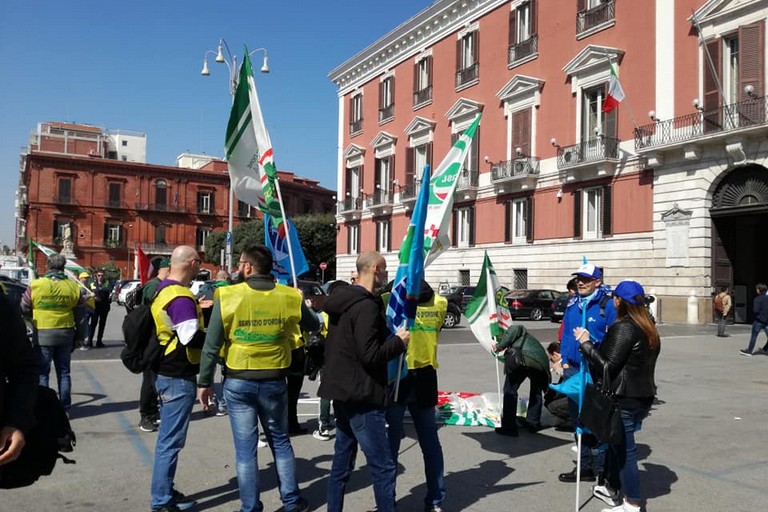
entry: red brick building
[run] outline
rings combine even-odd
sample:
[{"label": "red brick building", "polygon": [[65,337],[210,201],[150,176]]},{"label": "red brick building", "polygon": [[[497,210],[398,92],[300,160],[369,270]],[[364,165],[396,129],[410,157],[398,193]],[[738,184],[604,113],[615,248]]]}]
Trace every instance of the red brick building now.
[{"label": "red brick building", "polygon": [[[71,250],[79,263],[87,267],[95,267],[112,262],[126,275],[133,275],[135,249],[138,243],[148,256],[169,255],[175,246],[184,244],[196,247],[202,254],[208,235],[215,230],[227,230],[228,208],[228,179],[226,162],[201,155],[180,155],[178,167],[149,164],[139,161],[145,152],[142,134],[116,136],[98,127],[57,123],[41,123],[21,159],[19,190],[17,194],[17,251],[26,252],[29,239],[58,250],[64,250],[71,240]],[[319,186],[317,181],[297,177],[288,172],[279,172],[287,215],[331,212],[335,204],[335,192]],[[239,201],[234,214],[234,224],[256,218],[258,211]]]}]

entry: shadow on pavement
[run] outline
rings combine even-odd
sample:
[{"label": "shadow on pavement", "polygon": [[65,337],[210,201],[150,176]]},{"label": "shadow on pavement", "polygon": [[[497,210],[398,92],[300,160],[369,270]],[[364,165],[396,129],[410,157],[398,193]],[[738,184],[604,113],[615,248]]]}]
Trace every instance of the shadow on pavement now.
[{"label": "shadow on pavement", "polygon": [[505,454],[511,457],[521,457],[529,454],[548,450],[572,443],[572,439],[560,439],[542,434],[543,431],[537,434],[531,434],[527,432],[525,428],[519,428],[520,436],[516,438],[498,435],[492,430],[485,430],[482,432],[465,432],[463,435],[472,439],[478,442],[484,451]]},{"label": "shadow on pavement", "polygon": [[[138,400],[134,400],[122,402],[116,402],[94,403],[106,398],[106,396],[101,394],[86,393],[75,393],[73,396],[73,406],[70,410],[70,419],[75,419],[88,417],[105,414],[134,410],[138,411]],[[76,399],[83,396],[88,397],[85,401]]]},{"label": "shadow on pavement", "polygon": [[239,494],[236,477],[232,477],[227,483],[219,486],[192,494],[187,494],[187,498],[197,501],[198,503],[194,510],[205,510],[212,509],[231,502],[235,502],[239,503]]}]

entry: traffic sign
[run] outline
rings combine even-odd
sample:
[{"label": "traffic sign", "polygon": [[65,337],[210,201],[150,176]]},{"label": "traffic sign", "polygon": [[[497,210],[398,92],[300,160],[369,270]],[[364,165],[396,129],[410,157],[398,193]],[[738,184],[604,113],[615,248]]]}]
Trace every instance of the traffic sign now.
[{"label": "traffic sign", "polygon": [[319,268],[322,270],[325,270],[327,268],[327,264],[326,262],[322,262],[319,264]]}]

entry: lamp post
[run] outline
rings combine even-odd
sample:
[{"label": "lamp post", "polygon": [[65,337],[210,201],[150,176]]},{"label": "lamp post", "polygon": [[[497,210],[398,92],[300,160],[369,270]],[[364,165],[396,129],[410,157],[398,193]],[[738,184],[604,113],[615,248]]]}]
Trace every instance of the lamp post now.
[{"label": "lamp post", "polygon": [[[226,41],[222,38],[218,43],[217,51],[209,50],[205,52],[203,68],[200,75],[206,76],[210,75],[207,58],[209,54],[215,55],[215,63],[225,63],[229,71],[229,92],[233,102],[238,83],[238,75],[239,69],[237,63],[237,56],[231,52]],[[234,192],[230,178],[228,209],[228,226],[226,238],[226,246],[225,261],[226,271],[230,272],[232,268],[233,221]],[[259,69],[263,73],[269,73],[267,49],[263,48],[258,48],[248,53],[250,56],[257,52],[264,51],[263,66]],[[223,56],[226,49],[227,57]]]}]

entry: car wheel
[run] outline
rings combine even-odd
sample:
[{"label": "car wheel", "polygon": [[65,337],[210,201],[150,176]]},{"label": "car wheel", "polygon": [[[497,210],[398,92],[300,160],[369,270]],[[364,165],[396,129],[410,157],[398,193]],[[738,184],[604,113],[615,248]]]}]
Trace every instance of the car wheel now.
[{"label": "car wheel", "polygon": [[537,321],[542,319],[543,313],[541,309],[537,307],[534,307],[531,312],[529,318],[532,320]]},{"label": "car wheel", "polygon": [[458,320],[456,317],[455,313],[449,312],[448,312],[444,320],[444,327],[451,328],[457,325],[458,324]]}]

